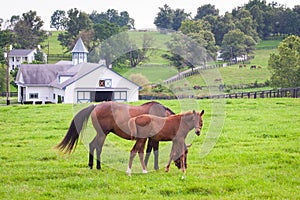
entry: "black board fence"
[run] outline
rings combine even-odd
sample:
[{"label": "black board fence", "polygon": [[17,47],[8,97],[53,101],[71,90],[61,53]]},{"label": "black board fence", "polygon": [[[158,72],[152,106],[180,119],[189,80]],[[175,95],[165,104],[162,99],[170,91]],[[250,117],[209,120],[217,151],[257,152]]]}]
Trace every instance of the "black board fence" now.
[{"label": "black board fence", "polygon": [[[17,97],[18,96],[18,92],[10,92],[10,95],[8,96],[13,97]],[[7,96],[6,95],[6,92],[0,92],[0,96],[3,97]]]},{"label": "black board fence", "polygon": [[242,92],[223,94],[204,96],[199,96],[183,95],[179,96],[171,95],[139,95],[139,99],[141,100],[145,100],[166,99],[181,99],[185,98],[204,99],[210,99],[227,98],[231,99],[246,98],[250,99],[250,98],[254,99],[261,98],[300,98],[300,87],[297,87],[293,88],[285,88],[268,90],[260,91],[246,92]]},{"label": "black board fence", "polygon": [[[251,63],[247,60],[243,61],[235,62],[222,63],[218,63],[213,65],[210,65],[202,66],[191,69],[186,70],[170,78],[163,81],[164,84],[169,84],[186,78],[200,73],[201,71],[206,70],[218,68],[230,66],[239,63],[247,64]],[[250,57],[249,55],[249,59],[251,59],[254,57]]]}]

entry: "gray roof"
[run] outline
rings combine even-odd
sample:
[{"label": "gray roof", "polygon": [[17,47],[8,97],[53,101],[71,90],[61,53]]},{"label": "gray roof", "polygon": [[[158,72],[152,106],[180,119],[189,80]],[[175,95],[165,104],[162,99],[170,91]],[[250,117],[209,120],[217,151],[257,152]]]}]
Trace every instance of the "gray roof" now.
[{"label": "gray roof", "polygon": [[72,61],[68,61],[62,60],[60,61],[59,61],[56,63],[54,64],[59,65],[68,65],[72,66],[72,64],[73,66]]},{"label": "gray roof", "polygon": [[12,49],[11,51],[10,49],[9,55],[10,57],[17,56],[23,56],[23,57],[28,55],[34,51],[34,49]]},{"label": "gray roof", "polygon": [[88,53],[88,52],[81,38],[79,38],[76,43],[72,51],[72,53],[81,53],[85,52],[83,53]]},{"label": "gray roof", "polygon": [[[107,67],[96,63],[82,63],[74,66],[70,64],[65,65],[55,64],[22,64],[19,69],[16,80],[17,85],[18,84],[30,86],[49,86],[62,89],[66,88],[69,85],[75,82],[86,75],[92,72],[101,67]],[[72,76],[62,83],[59,83],[58,76]],[[21,73],[23,78],[24,83],[20,83],[20,77]],[[108,69],[117,75],[123,77],[115,71]],[[125,78],[125,79],[139,87],[137,84]]]},{"label": "gray roof", "polygon": [[59,74],[60,75],[72,75],[72,77],[64,82],[60,84],[59,82],[58,84],[58,79],[53,79],[53,80],[50,85],[57,88],[64,88],[69,85],[76,81],[84,76],[100,67],[100,65],[95,63],[82,63],[72,67],[66,71]]},{"label": "gray roof", "polygon": [[21,73],[23,78],[25,86],[26,85],[49,85],[53,80],[57,79],[57,77],[58,73],[63,72],[68,70],[71,66],[58,65],[54,64],[22,64],[19,69],[17,77],[17,81],[18,80]]}]

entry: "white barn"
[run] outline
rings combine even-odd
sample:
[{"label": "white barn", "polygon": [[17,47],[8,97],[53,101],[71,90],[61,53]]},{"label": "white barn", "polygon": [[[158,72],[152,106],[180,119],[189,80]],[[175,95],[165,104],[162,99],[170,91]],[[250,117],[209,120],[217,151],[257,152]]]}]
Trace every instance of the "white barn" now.
[{"label": "white barn", "polygon": [[18,86],[18,101],[24,103],[37,103],[35,102],[44,103],[48,102],[53,103],[63,102],[66,103],[81,103],[107,101],[128,101],[126,102],[138,101],[139,92],[140,86],[125,78],[102,64],[90,63],[87,62],[87,56],[88,52],[85,47],[80,37],[72,51],[72,61],[61,61],[55,64],[22,64],[19,69],[16,79],[16,83]]}]

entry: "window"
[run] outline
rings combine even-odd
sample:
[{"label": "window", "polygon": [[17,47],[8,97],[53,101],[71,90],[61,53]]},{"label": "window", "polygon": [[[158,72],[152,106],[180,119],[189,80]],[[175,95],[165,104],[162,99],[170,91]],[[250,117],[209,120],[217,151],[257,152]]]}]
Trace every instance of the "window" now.
[{"label": "window", "polygon": [[105,87],[105,80],[99,80],[99,87]]},{"label": "window", "polygon": [[53,94],[53,98],[55,101],[56,96],[57,95]]},{"label": "window", "polygon": [[90,92],[80,91],[78,92],[77,93],[77,97],[78,101],[82,101],[82,100],[86,101],[90,101],[90,95],[91,97]]},{"label": "window", "polygon": [[114,92],[114,100],[122,100],[126,101],[127,99],[127,92],[125,91],[118,91]]},{"label": "window", "polygon": [[112,79],[101,79],[103,80],[99,80],[99,87],[111,88],[112,86]]},{"label": "window", "polygon": [[30,93],[29,95],[29,99],[38,99],[38,93]]}]

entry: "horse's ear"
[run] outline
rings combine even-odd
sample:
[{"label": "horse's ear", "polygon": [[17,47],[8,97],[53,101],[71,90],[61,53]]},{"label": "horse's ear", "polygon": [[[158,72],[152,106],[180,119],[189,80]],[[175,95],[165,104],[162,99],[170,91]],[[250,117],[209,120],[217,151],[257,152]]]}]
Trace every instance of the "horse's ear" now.
[{"label": "horse's ear", "polygon": [[194,115],[196,113],[194,109],[193,112]]},{"label": "horse's ear", "polygon": [[200,114],[201,117],[204,113],[204,110],[202,110]]}]

